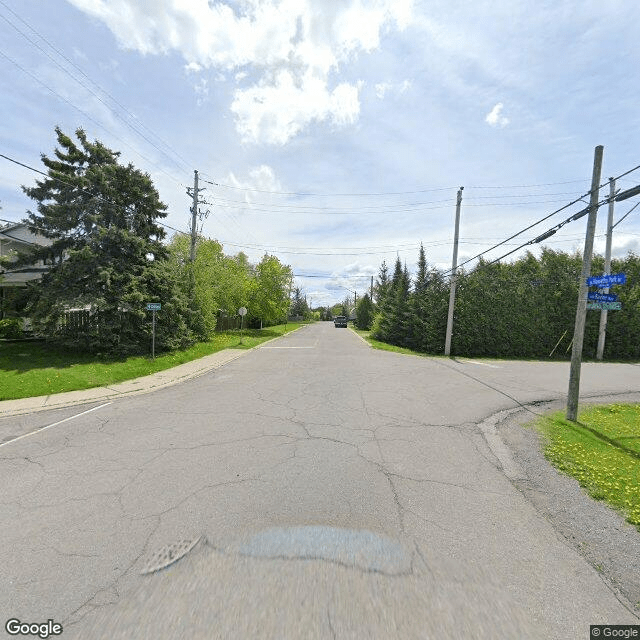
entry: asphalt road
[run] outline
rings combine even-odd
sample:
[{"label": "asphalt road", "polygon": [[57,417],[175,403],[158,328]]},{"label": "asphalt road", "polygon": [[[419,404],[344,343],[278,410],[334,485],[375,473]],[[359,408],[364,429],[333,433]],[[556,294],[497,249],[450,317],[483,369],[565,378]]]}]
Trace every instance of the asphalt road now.
[{"label": "asphalt road", "polygon": [[[639,624],[637,617],[614,595],[597,572],[514,485],[520,470],[498,436],[491,418],[496,412],[526,405],[556,399],[567,393],[567,363],[490,362],[411,357],[370,349],[354,332],[318,322],[263,346],[200,378],[149,394],[0,421],[0,436],[28,433],[37,426],[59,425],[0,446],[0,610],[5,620],[39,623],[51,619],[63,625],[62,638],[589,638],[589,624]],[[581,391],[586,396],[640,391],[640,367],[628,364],[583,365]],[[190,552],[168,567],[142,576],[197,541]]]}]

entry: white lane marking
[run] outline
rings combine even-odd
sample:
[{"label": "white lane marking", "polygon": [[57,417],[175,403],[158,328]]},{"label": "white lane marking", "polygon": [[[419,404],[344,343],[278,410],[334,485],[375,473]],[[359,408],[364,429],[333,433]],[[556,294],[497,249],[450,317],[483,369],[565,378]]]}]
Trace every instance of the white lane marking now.
[{"label": "white lane marking", "polygon": [[57,422],[51,424],[40,428],[28,433],[22,435],[7,442],[0,444],[0,447],[13,443],[19,440],[43,431],[47,429],[61,424],[88,413],[99,409],[108,405],[112,404],[112,402],[108,402],[80,413],[66,418]]},{"label": "white lane marking", "polygon": [[315,348],[315,344],[314,346],[277,346],[261,347],[264,349],[311,349]]},{"label": "white lane marking", "polygon": [[499,366],[490,364],[471,360],[460,360],[460,362],[467,363],[475,364],[483,366],[485,366],[493,368],[502,368]]}]

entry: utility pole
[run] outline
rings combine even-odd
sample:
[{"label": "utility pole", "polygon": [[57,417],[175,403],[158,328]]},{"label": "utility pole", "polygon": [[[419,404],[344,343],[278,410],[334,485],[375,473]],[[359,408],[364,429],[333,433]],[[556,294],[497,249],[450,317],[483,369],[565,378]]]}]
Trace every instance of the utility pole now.
[{"label": "utility pole", "polygon": [[[610,275],[613,225],[615,185],[615,178],[609,178],[609,184],[610,190],[609,197],[608,216],[606,240],[605,258],[604,275]],[[608,312],[606,309],[602,309],[600,317],[599,332],[597,350],[597,359],[602,361],[605,343]],[[604,293],[609,293],[609,288],[605,288]]]},{"label": "utility pole", "polygon": [[450,356],[453,322],[454,308],[455,304],[457,257],[458,249],[459,229],[460,213],[463,187],[460,188],[457,193],[456,215],[455,222],[454,242],[450,291],[448,314],[445,344],[445,355]]},{"label": "utility pole", "polygon": [[196,241],[197,229],[196,224],[198,209],[198,195],[199,191],[198,186],[198,171],[194,170],[193,202],[191,211],[192,213],[191,238],[190,261],[195,262],[196,246]]},{"label": "utility pole", "polygon": [[588,288],[587,279],[590,275],[593,246],[597,216],[599,193],[599,186],[601,175],[603,152],[603,146],[599,145],[595,149],[591,188],[591,193],[581,276],[580,277],[578,301],[575,320],[573,343],[570,371],[566,417],[568,421],[577,422],[582,352],[586,317],[587,294]]},{"label": "utility pole", "polygon": [[370,293],[370,298],[373,305],[373,275],[371,276]]}]

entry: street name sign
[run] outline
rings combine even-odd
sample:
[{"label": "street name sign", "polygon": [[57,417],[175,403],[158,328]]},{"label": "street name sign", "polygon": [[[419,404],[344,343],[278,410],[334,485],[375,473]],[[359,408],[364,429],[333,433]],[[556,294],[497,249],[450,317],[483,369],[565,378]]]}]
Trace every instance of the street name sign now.
[{"label": "street name sign", "polygon": [[154,311],[158,311],[161,310],[161,303],[147,303],[146,308],[146,310]]},{"label": "street name sign", "polygon": [[622,302],[587,302],[587,310],[606,310],[610,311],[622,309]]},{"label": "street name sign", "polygon": [[620,285],[626,283],[626,274],[622,273],[618,274],[606,275],[599,276],[595,276],[587,278],[587,286],[596,286],[602,288],[608,288],[613,285]]},{"label": "street name sign", "polygon": [[619,300],[616,294],[607,294],[596,292],[588,292],[587,297],[589,300],[605,302],[615,302]]}]

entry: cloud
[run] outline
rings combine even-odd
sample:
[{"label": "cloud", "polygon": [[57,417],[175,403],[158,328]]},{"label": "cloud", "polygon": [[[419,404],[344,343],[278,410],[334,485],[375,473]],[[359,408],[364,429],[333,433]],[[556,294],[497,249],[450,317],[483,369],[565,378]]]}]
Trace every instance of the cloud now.
[{"label": "cloud", "polygon": [[190,62],[184,66],[185,71],[188,73],[196,73],[201,71],[202,70],[202,66],[196,62]]},{"label": "cloud", "polygon": [[341,127],[356,122],[360,112],[358,83],[341,82],[334,76],[360,52],[370,52],[379,48],[382,31],[394,27],[401,30],[411,24],[414,0],[329,0],[319,3],[315,0],[244,0],[236,10],[237,4],[202,0],[68,0],[88,14],[101,20],[110,28],[123,48],[136,50],[145,55],[179,51],[188,63],[184,67],[188,72],[211,68],[239,73],[238,80],[244,78],[242,73],[251,68],[256,79],[253,85],[235,90],[231,107],[236,119],[237,129],[245,141],[284,144],[313,121],[328,121]]},{"label": "cloud", "polygon": [[272,82],[262,82],[256,86],[236,90],[231,108],[236,118],[236,125],[244,141],[263,142],[282,145],[297,134],[310,122],[328,120],[342,126],[355,122],[359,116],[360,105],[358,96],[359,84],[354,86],[347,83],[341,83],[330,92],[325,81],[309,72],[303,78],[297,78],[288,71],[283,68]]},{"label": "cloud", "polygon": [[233,188],[234,192],[233,198],[237,199],[238,194],[243,190],[243,198],[245,203],[250,204],[256,200],[264,202],[265,200],[269,201],[280,192],[284,190],[274,171],[270,166],[263,164],[252,168],[248,172],[248,179],[243,180],[239,178],[231,171],[225,179],[223,183]]},{"label": "cloud", "polygon": [[207,101],[209,92],[208,83],[207,79],[201,78],[199,82],[194,86],[194,90],[197,96],[197,105],[200,106]]},{"label": "cloud", "polygon": [[387,93],[392,91],[398,94],[402,94],[406,92],[412,85],[411,81],[406,78],[403,82],[395,84],[386,82],[379,83],[374,85],[376,95],[379,99],[383,99]]},{"label": "cloud", "polygon": [[486,115],[485,120],[490,126],[494,127],[498,127],[502,128],[509,124],[510,120],[506,117],[502,115],[503,103],[500,102],[496,104],[490,112]]},{"label": "cloud", "polygon": [[384,82],[383,83],[379,83],[375,85],[375,89],[376,95],[379,99],[384,99],[386,92],[390,89],[392,85],[388,83]]}]

